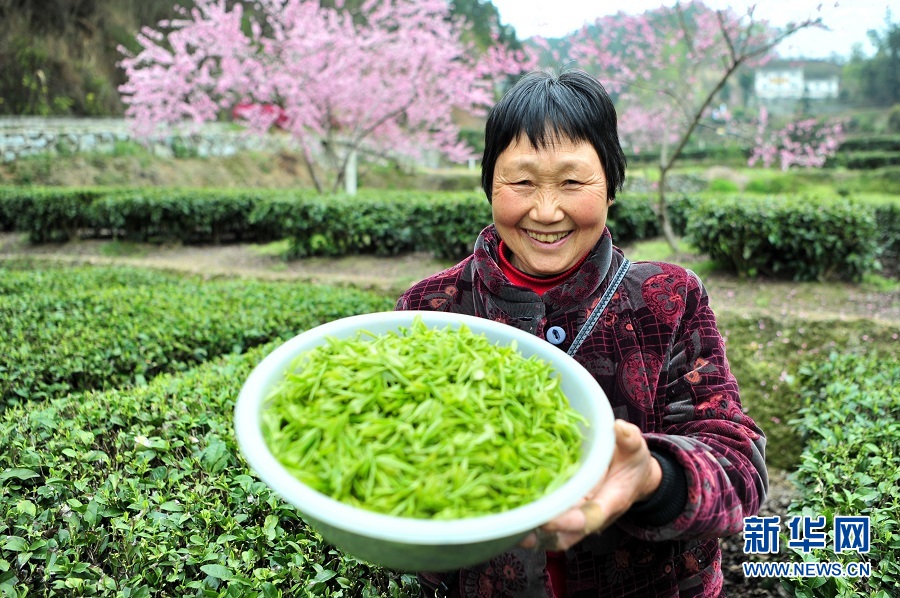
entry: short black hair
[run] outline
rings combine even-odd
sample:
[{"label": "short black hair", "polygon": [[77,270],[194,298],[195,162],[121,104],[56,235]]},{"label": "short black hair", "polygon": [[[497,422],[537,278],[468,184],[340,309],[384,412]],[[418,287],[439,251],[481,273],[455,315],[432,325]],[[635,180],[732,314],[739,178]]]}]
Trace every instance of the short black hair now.
[{"label": "short black hair", "polygon": [[524,132],[534,149],[541,149],[559,139],[589,142],[597,152],[607,179],[608,199],[615,199],[616,189],[621,190],[625,180],[626,159],[618,137],[616,111],[611,99],[601,83],[583,71],[569,70],[558,74],[548,71],[534,71],[523,76],[489,112],[485,128],[485,147],[482,162],[482,186],[490,203],[492,199],[492,188],[495,165],[500,154]]}]

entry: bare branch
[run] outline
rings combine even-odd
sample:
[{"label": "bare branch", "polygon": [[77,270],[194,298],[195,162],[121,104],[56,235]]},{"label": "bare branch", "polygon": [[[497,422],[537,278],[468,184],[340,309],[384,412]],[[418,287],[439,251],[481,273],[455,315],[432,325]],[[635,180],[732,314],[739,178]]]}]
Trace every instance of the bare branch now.
[{"label": "bare branch", "polygon": [[676,2],[675,7],[679,23],[685,38],[685,40],[691,53],[694,53],[694,43],[689,28],[688,28],[680,2]]},{"label": "bare branch", "polygon": [[725,20],[724,12],[720,10],[715,12],[719,23],[720,30],[728,47],[731,58],[733,64],[737,62],[737,52],[734,44],[731,39],[731,36],[729,35]]}]

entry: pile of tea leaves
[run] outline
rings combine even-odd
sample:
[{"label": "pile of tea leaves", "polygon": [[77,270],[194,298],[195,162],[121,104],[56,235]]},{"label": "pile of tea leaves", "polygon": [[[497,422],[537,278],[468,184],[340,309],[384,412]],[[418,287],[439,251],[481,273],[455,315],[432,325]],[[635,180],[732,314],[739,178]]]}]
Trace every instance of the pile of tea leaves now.
[{"label": "pile of tea leaves", "polygon": [[328,338],[325,343],[296,357],[283,380],[267,400],[263,413],[263,435],[269,448],[289,472],[305,484],[341,502],[380,513],[411,518],[458,519],[497,513],[530,503],[563,484],[577,470],[586,420],[568,404],[552,365],[536,357],[524,358],[514,343],[499,345],[465,327],[430,328],[417,317],[410,327],[379,336],[362,330],[349,339]]}]

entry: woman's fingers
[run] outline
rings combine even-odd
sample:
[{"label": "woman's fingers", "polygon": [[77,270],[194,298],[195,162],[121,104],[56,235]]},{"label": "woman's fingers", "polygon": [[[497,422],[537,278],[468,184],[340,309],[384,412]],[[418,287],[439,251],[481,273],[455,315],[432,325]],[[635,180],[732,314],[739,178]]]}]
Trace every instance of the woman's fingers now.
[{"label": "woman's fingers", "polygon": [[610,466],[600,482],[583,501],[528,535],[520,546],[542,550],[566,549],[580,541],[587,535],[603,531],[630,508],[641,492],[652,469],[650,454],[639,428],[622,420],[616,420],[614,426],[616,442]]},{"label": "woman's fingers", "polygon": [[585,536],[596,532],[604,528],[606,519],[603,507],[597,502],[592,501],[581,506],[580,509],[584,515],[584,525],[583,530]]}]

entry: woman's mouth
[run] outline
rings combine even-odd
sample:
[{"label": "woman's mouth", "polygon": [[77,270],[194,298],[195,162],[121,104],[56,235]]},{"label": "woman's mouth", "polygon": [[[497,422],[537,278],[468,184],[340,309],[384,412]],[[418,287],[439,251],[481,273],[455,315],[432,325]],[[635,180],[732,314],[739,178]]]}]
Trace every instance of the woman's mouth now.
[{"label": "woman's mouth", "polygon": [[572,231],[567,231],[552,233],[540,233],[528,230],[523,231],[532,239],[547,244],[552,244],[558,242],[570,235]]}]

